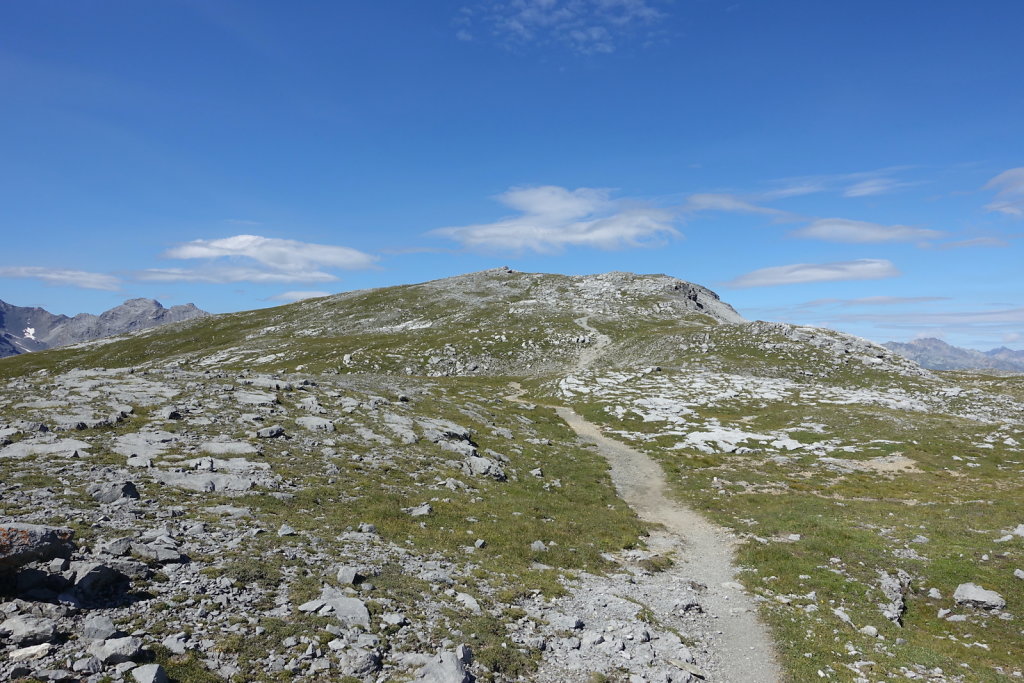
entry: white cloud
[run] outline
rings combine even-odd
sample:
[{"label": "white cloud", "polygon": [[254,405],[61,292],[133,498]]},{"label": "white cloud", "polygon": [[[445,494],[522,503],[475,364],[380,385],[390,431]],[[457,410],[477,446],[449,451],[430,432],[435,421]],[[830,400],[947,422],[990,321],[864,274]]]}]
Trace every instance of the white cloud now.
[{"label": "white cloud", "polygon": [[250,235],[237,235],[232,237],[210,240],[196,240],[173,247],[162,255],[167,258],[188,260],[193,259],[206,260],[208,264],[196,269],[170,268],[144,270],[136,274],[139,279],[162,281],[183,281],[216,283],[239,282],[325,282],[337,280],[337,276],[323,269],[361,269],[373,267],[377,257],[347,247],[309,243],[291,240]]},{"label": "white cloud", "polygon": [[514,188],[498,196],[498,201],[518,211],[520,215],[489,223],[436,229],[429,234],[451,238],[469,248],[505,249],[514,251],[531,250],[542,253],[556,252],[567,246],[586,246],[609,250],[626,247],[652,246],[662,243],[664,238],[678,235],[670,212],[610,198],[610,191],[605,189],[580,188],[575,190],[554,186]]},{"label": "white cloud", "polygon": [[18,267],[0,267],[0,277],[37,279],[49,285],[73,286],[81,288],[114,291],[119,290],[122,282],[116,277],[104,274],[75,270],[46,268],[42,267],[20,266]]},{"label": "white cloud", "polygon": [[900,225],[887,226],[875,223],[835,218],[817,219],[809,225],[791,232],[790,236],[803,238],[853,244],[864,243],[907,242],[942,237],[944,232]]},{"label": "white cloud", "polygon": [[968,328],[974,326],[1004,326],[1024,323],[1024,308],[1011,308],[1009,309],[978,311],[958,311],[931,313],[901,314],[853,314],[837,316],[836,320],[884,323],[889,323],[890,327],[927,326]]},{"label": "white cloud", "polygon": [[374,265],[375,257],[347,247],[307,243],[291,240],[250,235],[238,235],[230,237],[212,240],[196,240],[177,246],[165,252],[164,256],[179,259],[215,259],[225,257],[246,257],[273,269],[291,271],[314,267],[333,267],[345,269],[362,269]]},{"label": "white cloud", "polygon": [[453,21],[457,28],[456,37],[467,41],[482,33],[488,33],[502,45],[513,47],[535,44],[551,44],[562,45],[582,54],[612,53],[624,41],[638,35],[645,38],[649,38],[652,28],[667,15],[654,6],[663,0],[485,0],[462,7]]},{"label": "white cloud", "polygon": [[331,295],[331,292],[321,291],[288,291],[269,297],[269,300],[273,301],[294,302],[306,299],[322,297]]},{"label": "white cloud", "polygon": [[901,274],[890,261],[882,259],[861,259],[852,261],[818,264],[795,264],[759,269],[738,277],[727,284],[732,287],[741,288],[834,281],[869,280],[895,277]]},{"label": "white cloud", "polygon": [[985,189],[996,190],[995,200],[984,206],[987,210],[1017,217],[1024,217],[1024,167],[1017,167],[1003,172],[992,179],[985,185]]}]

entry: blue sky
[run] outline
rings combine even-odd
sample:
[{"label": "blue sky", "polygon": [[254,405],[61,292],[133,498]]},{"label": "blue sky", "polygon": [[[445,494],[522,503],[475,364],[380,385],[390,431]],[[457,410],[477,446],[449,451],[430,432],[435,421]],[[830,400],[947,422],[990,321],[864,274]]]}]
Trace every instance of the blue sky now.
[{"label": "blue sky", "polygon": [[223,312],[266,306],[307,294],[422,281],[502,265],[522,270],[576,274],[613,270],[661,272],[709,286],[747,317],[831,326],[879,341],[934,335],[965,346],[1024,348],[1024,59],[1020,38],[1024,6],[1019,0],[873,2],[665,0],[403,0],[360,3],[197,0],[36,1],[0,4],[0,299],[62,313],[98,312],[136,295]]}]

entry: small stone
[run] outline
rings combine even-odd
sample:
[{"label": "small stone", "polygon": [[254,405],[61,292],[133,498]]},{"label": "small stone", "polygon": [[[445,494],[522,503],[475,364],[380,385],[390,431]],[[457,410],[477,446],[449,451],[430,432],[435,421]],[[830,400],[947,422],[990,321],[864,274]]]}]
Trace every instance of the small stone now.
[{"label": "small stone", "polygon": [[482,549],[486,547],[487,544],[486,540],[482,539],[477,539],[474,543],[474,547],[478,549]]},{"label": "small stone", "polygon": [[88,640],[99,641],[110,639],[119,633],[118,629],[114,623],[109,617],[102,615],[94,615],[89,617],[84,621],[82,629],[82,637]]},{"label": "small stone", "polygon": [[362,581],[365,577],[361,574],[354,567],[344,566],[337,571],[337,582],[343,585],[354,585]]},{"label": "small stone", "polygon": [[95,656],[106,664],[119,664],[132,661],[141,655],[143,643],[139,637],[123,637],[94,642],[88,649],[89,653]]},{"label": "small stone", "polygon": [[540,540],[536,540],[531,544],[530,548],[532,552],[546,552],[548,549],[545,543]]},{"label": "small stone", "polygon": [[279,425],[275,425],[263,428],[256,431],[256,436],[259,438],[276,438],[284,436],[285,432],[284,428]]},{"label": "small stone", "polygon": [[136,486],[131,482],[122,482],[118,483],[94,484],[88,487],[87,491],[96,501],[105,504],[110,504],[123,499],[137,499],[140,497]]},{"label": "small stone", "polygon": [[93,656],[89,656],[76,660],[71,668],[76,672],[92,674],[98,673],[102,671],[102,664],[99,659]]},{"label": "small stone", "polygon": [[414,517],[429,516],[433,511],[432,507],[429,503],[425,503],[421,505],[410,509],[409,512],[410,516]]},{"label": "small stone", "polygon": [[14,650],[8,653],[8,659],[13,662],[27,661],[41,658],[49,654],[52,646],[49,642],[36,645],[30,646]]},{"label": "small stone", "polygon": [[148,664],[132,669],[131,674],[137,683],[169,683],[169,679],[163,667],[158,664]]},{"label": "small stone", "polygon": [[280,537],[294,536],[297,535],[297,531],[294,528],[287,524],[282,524],[280,528],[278,529],[277,534]]}]

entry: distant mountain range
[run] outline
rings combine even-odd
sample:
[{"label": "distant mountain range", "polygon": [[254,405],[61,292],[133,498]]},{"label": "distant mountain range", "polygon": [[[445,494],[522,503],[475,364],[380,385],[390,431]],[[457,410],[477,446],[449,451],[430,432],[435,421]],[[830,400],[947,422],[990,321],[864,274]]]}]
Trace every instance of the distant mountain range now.
[{"label": "distant mountain range", "polygon": [[66,345],[103,337],[121,334],[210,315],[190,303],[166,308],[154,299],[135,298],[98,315],[81,313],[71,317],[53,314],[39,307],[19,307],[0,300],[0,357],[4,357]]},{"label": "distant mountain range", "polygon": [[1024,351],[1017,351],[1002,347],[983,352],[954,346],[935,338],[921,338],[908,343],[886,342],[883,346],[927,368],[935,370],[961,370],[965,369],[996,370],[1015,372],[1024,372]]}]

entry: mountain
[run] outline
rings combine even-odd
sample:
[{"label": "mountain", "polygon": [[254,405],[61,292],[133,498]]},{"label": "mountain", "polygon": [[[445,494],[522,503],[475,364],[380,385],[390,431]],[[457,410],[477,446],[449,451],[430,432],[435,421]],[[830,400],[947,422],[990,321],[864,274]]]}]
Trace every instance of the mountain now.
[{"label": "mountain", "polygon": [[170,680],[561,681],[1001,680],[1021,672],[1024,540],[1024,375],[933,373],[885,347],[837,331],[744,319],[710,289],[669,276],[622,273],[576,276],[516,272],[502,268],[417,284],[344,293],[268,309],[209,316],[0,361],[0,678],[55,679],[71,666],[87,681],[123,675],[128,659],[153,680],[161,667]]},{"label": "mountain", "polygon": [[70,318],[63,315],[55,315],[40,308],[18,307],[0,300],[0,357],[72,344],[97,338],[123,334],[209,315],[192,304],[178,305],[167,309],[154,299],[137,298],[126,301],[122,304],[98,315],[82,313]]},{"label": "mountain", "polygon": [[996,370],[1014,372],[1024,372],[1024,351],[1017,351],[1002,347],[985,352],[953,346],[937,338],[921,338],[908,343],[888,342],[882,345],[927,368],[937,370]]}]

